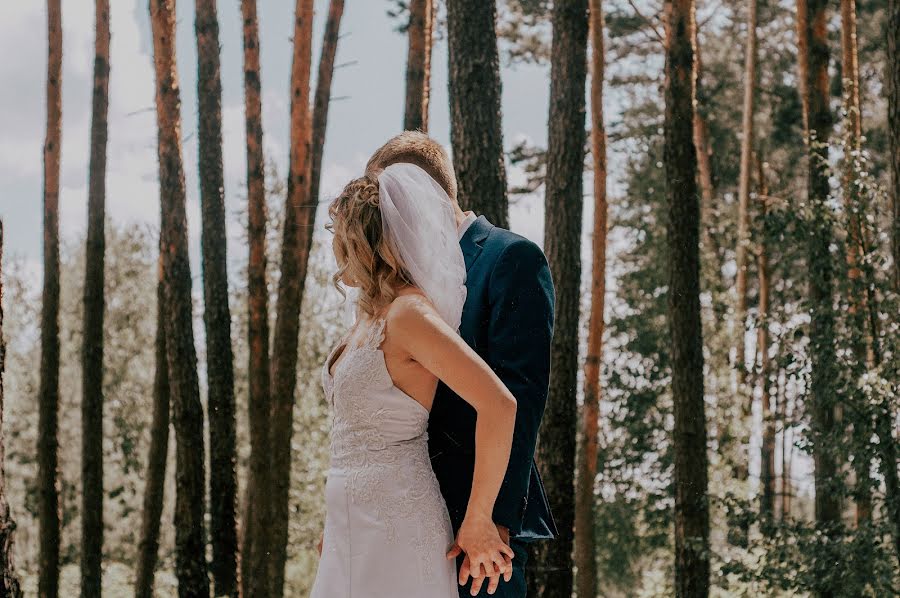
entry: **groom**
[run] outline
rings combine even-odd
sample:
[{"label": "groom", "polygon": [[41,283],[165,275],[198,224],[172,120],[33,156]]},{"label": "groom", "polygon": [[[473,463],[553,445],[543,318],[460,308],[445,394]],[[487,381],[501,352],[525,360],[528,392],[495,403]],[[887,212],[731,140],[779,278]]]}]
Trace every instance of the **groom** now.
[{"label": "groom", "polygon": [[[546,401],[550,371],[550,352],[553,327],[554,291],[549,269],[542,251],[532,242],[461,209],[457,199],[457,185],[453,167],[442,146],[423,133],[407,131],[390,140],[370,158],[366,171],[373,174],[395,163],[412,163],[422,168],[446,190],[454,208],[467,274],[467,295],[460,328],[461,337],[488,363],[517,399],[518,408],[510,462],[492,514],[502,538],[515,550],[511,580],[470,570],[466,559],[458,555],[460,597],[492,595],[508,598],[522,598],[527,594],[524,570],[527,558],[526,542],[555,538],[557,531],[534,459],[537,436]],[[429,425],[429,449],[433,467],[449,511],[454,531],[458,532],[467,507],[474,468],[476,411],[442,383],[436,393]]]}]

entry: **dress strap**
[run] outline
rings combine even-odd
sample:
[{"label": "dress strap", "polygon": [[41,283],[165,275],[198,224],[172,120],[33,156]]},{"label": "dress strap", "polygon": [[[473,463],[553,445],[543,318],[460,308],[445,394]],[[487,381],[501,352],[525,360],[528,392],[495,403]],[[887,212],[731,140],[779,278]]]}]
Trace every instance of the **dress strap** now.
[{"label": "dress strap", "polygon": [[379,349],[385,339],[385,329],[386,321],[384,317],[379,317],[373,321],[362,343],[362,346],[371,349]]}]

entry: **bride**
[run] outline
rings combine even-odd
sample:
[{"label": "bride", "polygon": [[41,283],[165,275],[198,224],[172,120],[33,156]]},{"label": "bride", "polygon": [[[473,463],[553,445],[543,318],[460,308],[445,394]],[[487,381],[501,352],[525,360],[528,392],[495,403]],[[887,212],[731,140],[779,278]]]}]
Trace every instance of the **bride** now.
[{"label": "bride", "polygon": [[[342,285],[356,289],[357,321],[327,359],[321,376],[332,411],[331,463],[326,486],[327,511],[319,567],[310,598],[457,598],[456,566],[447,551],[456,546],[468,555],[473,571],[510,578],[513,552],[500,538],[491,516],[510,455],[517,402],[497,376],[457,334],[466,295],[464,263],[450,201],[443,189],[423,170],[413,164],[393,164],[374,178],[365,177],[351,181],[330,206],[333,247],[339,268],[333,279],[343,294]],[[426,434],[430,409],[440,379],[477,411],[474,479],[465,518],[454,542],[450,519],[429,459]]]}]

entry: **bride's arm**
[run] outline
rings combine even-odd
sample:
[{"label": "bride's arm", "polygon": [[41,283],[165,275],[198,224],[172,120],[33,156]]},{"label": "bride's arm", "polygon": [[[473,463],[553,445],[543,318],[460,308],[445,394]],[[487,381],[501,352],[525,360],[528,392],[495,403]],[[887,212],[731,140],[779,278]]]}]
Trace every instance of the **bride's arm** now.
[{"label": "bride's arm", "polygon": [[426,299],[418,295],[407,295],[398,298],[392,305],[387,317],[388,337],[414,360],[435,375],[476,410],[476,450],[473,483],[465,517],[456,541],[470,558],[473,570],[477,571],[482,563],[490,574],[493,560],[502,571],[504,562],[501,552],[512,558],[513,552],[500,538],[492,518],[493,508],[508,466],[515,423],[516,400],[490,367],[445,323]]}]

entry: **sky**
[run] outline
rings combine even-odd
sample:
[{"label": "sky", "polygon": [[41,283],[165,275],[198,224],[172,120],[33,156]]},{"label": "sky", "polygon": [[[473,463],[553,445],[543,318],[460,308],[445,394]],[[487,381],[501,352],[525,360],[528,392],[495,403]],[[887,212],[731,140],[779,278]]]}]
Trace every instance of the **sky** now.
[{"label": "sky", "polygon": [[[0,62],[0,215],[5,223],[7,252],[27,262],[29,271],[41,276],[42,153],[46,108],[46,7],[41,0],[0,3],[0,53],[13,58]],[[346,5],[334,79],[322,175],[323,200],[336,195],[346,181],[359,175],[371,152],[402,128],[407,38],[394,30],[397,23],[388,16],[388,0],[349,0]],[[111,59],[107,191],[107,215],[116,222],[158,224],[159,201],[151,35],[146,0],[115,0],[111,2]],[[94,28],[94,3],[90,0],[68,0],[63,3],[63,83],[60,230],[63,240],[77,240],[86,230],[87,192]],[[259,6],[265,156],[285,175],[288,150],[289,84],[294,3],[290,0],[261,0]],[[226,210],[237,215],[244,200],[245,174],[241,23],[238,1],[219,2]],[[184,162],[187,180],[187,207],[193,271],[199,273],[199,193],[197,177],[196,97],[196,49],[193,28],[193,2],[182,0],[177,7],[177,58],[181,88]],[[550,73],[546,66],[502,66],[504,140],[507,148],[523,138],[545,145]],[[434,54],[430,123],[432,136],[450,148],[446,41],[437,41]],[[511,228],[540,243],[543,236],[543,209],[539,197],[520,199],[511,209]],[[228,222],[229,260],[246,260],[239,221],[233,216]],[[317,64],[328,1],[315,0],[314,71]],[[512,183],[518,175],[514,168],[509,174]]]}]

